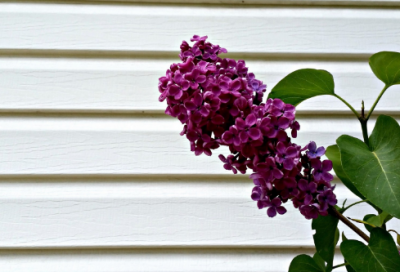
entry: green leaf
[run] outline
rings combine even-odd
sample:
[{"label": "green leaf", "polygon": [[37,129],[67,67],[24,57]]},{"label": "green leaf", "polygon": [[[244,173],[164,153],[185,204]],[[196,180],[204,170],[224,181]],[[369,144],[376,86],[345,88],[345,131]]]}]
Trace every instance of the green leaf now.
[{"label": "green leaf", "polygon": [[[349,265],[347,265],[345,266],[347,271],[350,272],[355,272],[353,268]],[[346,241],[348,240],[343,231],[342,233],[342,241]],[[347,263],[347,262],[344,258],[344,262]]]},{"label": "green leaf", "polygon": [[279,82],[272,90],[268,97],[269,98],[278,98],[289,104],[296,105],[300,104],[303,101],[310,98],[321,95],[334,95],[334,81],[332,75],[328,72],[324,70],[308,69],[301,69],[293,72],[288,75]]},{"label": "green leaf", "polygon": [[327,262],[327,268],[329,269],[332,267],[334,256],[335,247],[338,240],[339,234],[337,227],[338,223],[338,219],[330,215],[325,216],[320,216],[317,218],[312,220],[312,229],[317,230],[313,237],[317,252],[321,257],[323,259]]},{"label": "green leaf", "polygon": [[[356,272],[350,265],[346,265],[346,268],[347,272]],[[346,263],[346,260],[345,261]]]},{"label": "green leaf", "polygon": [[315,261],[314,259],[307,255],[303,254],[295,257],[292,261],[289,268],[289,272],[324,272]]},{"label": "green leaf", "polygon": [[332,145],[327,147],[325,155],[326,155],[328,159],[332,161],[333,165],[333,168],[337,176],[349,190],[359,197],[364,200],[365,198],[356,188],[347,176],[343,169],[340,157],[340,153],[339,149],[337,145]]},{"label": "green leaf", "polygon": [[397,239],[396,240],[398,245],[400,246],[400,237],[399,233],[396,232],[398,231],[393,230],[389,230],[389,232],[393,232],[396,233],[397,237]]},{"label": "green leaf", "polygon": [[344,241],[348,240],[344,233],[344,230],[342,233],[342,241]]},{"label": "green leaf", "polygon": [[345,172],[355,187],[371,202],[391,215],[400,218],[400,169],[399,165],[400,159],[400,125],[391,117],[383,115],[379,116],[374,129],[369,139],[370,147],[360,140],[356,138],[346,135],[342,135],[336,140],[340,151],[343,168]]},{"label": "green leaf", "polygon": [[391,219],[394,218],[386,212],[384,211],[382,211],[379,215],[369,214],[365,216],[363,220],[370,224],[374,226],[368,226],[367,224],[365,225],[366,229],[370,232],[374,227],[381,227],[387,222]]},{"label": "green leaf", "polygon": [[365,227],[370,233],[374,227],[375,228],[380,222],[379,217],[375,215],[371,214],[368,214],[364,216],[363,221],[365,221],[366,222]]},{"label": "green leaf", "polygon": [[381,224],[381,226],[389,221],[394,217],[392,216],[391,215],[384,211],[382,211],[379,215],[380,220]]},{"label": "green leaf", "polygon": [[326,267],[325,266],[325,262],[322,258],[318,253],[315,253],[313,257],[313,258],[315,262],[319,267],[322,271],[325,271]]},{"label": "green leaf", "polygon": [[391,235],[386,231],[380,228],[374,228],[371,232],[371,238],[368,246],[364,245],[363,243],[355,240],[349,240],[342,242],[340,247],[343,255],[346,260],[356,272],[398,272],[400,267],[400,257],[398,251]]},{"label": "green leaf", "polygon": [[400,53],[396,52],[390,52],[384,51],[386,52],[380,52],[375,54],[370,57],[369,63],[372,70],[376,76],[388,86],[400,84]]}]

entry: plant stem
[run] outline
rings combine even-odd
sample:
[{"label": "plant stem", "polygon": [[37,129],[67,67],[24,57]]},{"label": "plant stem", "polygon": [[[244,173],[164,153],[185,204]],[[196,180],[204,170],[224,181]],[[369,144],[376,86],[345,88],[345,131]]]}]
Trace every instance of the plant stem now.
[{"label": "plant stem", "polygon": [[350,228],[355,232],[362,238],[367,242],[369,242],[369,237],[361,230],[345,217],[339,212],[334,207],[330,206],[328,211],[331,215],[336,217]]},{"label": "plant stem", "polygon": [[333,266],[332,269],[338,268],[344,266],[349,265],[349,263],[344,263],[342,264]]},{"label": "plant stem", "polygon": [[353,203],[346,207],[342,210],[342,214],[347,210],[353,206],[354,206],[361,203],[369,201],[365,199],[366,200],[363,200]]},{"label": "plant stem", "polygon": [[385,92],[389,87],[388,85],[385,85],[378,97],[374,103],[367,116],[365,119],[366,119],[367,122],[373,112],[377,104]]},{"label": "plant stem", "polygon": [[359,120],[361,125],[363,136],[364,141],[367,146],[369,147],[369,141],[367,127],[367,121],[369,120],[362,117],[359,117]]},{"label": "plant stem", "polygon": [[349,107],[352,112],[354,113],[357,118],[359,118],[359,114],[357,112],[348,102],[338,95],[336,94],[333,95],[336,97]]}]

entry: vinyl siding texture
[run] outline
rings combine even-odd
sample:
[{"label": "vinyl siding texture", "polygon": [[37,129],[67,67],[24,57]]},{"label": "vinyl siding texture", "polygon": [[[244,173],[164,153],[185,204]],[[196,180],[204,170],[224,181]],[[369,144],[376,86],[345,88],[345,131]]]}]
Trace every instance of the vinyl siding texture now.
[{"label": "vinyl siding texture", "polygon": [[[245,59],[249,69],[267,84],[269,91],[285,75],[299,68],[316,68],[329,70],[335,78],[336,92],[358,109],[362,98],[369,109],[383,85],[370,71],[367,57],[378,51],[400,51],[400,1],[276,1],[260,0],[242,1],[232,0],[144,1],[31,2],[0,3],[0,271],[73,271],[77,272],[184,271],[254,271],[285,272],[293,256],[304,253],[313,254],[311,223],[291,207],[286,215],[271,219],[249,198],[253,182],[246,176],[232,174],[224,170],[215,153],[212,157],[196,156],[190,151],[188,141],[179,135],[181,123],[163,113],[165,105],[158,102],[157,80],[173,62],[178,62],[179,43],[195,34],[209,36],[210,41],[227,48],[230,57]],[[298,107],[298,119],[302,127],[296,142],[303,145],[314,139],[318,145],[332,145],[341,133],[362,137],[358,122],[344,105],[333,97],[323,96],[305,102]],[[400,85],[389,89],[376,109],[376,113],[388,113],[400,120]],[[355,197],[335,178],[340,203],[357,201]],[[348,216],[358,218],[369,208],[360,204],[349,211]],[[355,237],[347,227],[339,225],[348,238]],[[399,220],[392,220],[388,226],[399,229]],[[343,261],[338,252],[336,263]],[[373,129],[374,117],[368,129]]]}]

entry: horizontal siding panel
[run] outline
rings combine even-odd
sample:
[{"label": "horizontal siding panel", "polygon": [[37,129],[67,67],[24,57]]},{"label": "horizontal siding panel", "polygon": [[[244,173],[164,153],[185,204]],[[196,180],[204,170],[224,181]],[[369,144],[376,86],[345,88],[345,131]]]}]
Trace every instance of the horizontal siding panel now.
[{"label": "horizontal siding panel", "polygon": [[[38,251],[18,251],[0,252],[0,266],[6,271],[18,272],[22,271],[39,272],[53,272],[57,266],[57,272],[70,272],[71,268],[75,272],[185,272],[189,271],[200,272],[208,272],[212,271],[219,272],[286,272],[292,258],[297,255],[302,254],[313,255],[313,250],[307,249],[292,250],[268,249],[208,249],[204,250],[200,249],[142,249],[138,250],[90,250],[68,251],[64,250]],[[335,257],[335,263],[342,263],[343,259],[338,253]],[[345,269],[338,268],[335,272],[345,272]]]},{"label": "horizontal siding panel", "polygon": [[[0,175],[63,174],[174,174],[230,174],[224,168],[216,155],[228,152],[226,146],[214,151],[214,155],[210,157],[204,155],[196,157],[189,149],[189,141],[178,133],[183,129],[179,121],[169,117],[161,118],[153,117],[141,118],[119,117],[90,118],[78,117],[33,117],[16,115],[0,117]],[[301,130],[295,142],[303,146],[313,139],[319,145],[327,146],[333,144],[340,135],[347,134],[361,138],[361,131],[358,121],[354,118],[303,117],[298,119],[301,125]],[[371,121],[370,130],[374,125]]]},{"label": "horizontal siding panel", "polygon": [[[307,6],[311,5],[346,6],[368,6],[379,7],[398,6],[400,5],[400,1],[396,0],[380,0],[376,1],[372,0],[121,0],[117,2],[130,3],[148,3],[169,4],[173,3],[198,4],[209,4],[244,5],[294,5]],[[111,0],[82,0],[83,3],[98,2],[110,4],[115,3],[115,1]]]},{"label": "horizontal siding panel", "polygon": [[[313,247],[311,224],[311,220],[306,220],[289,202],[286,206],[289,211],[285,215],[270,219],[263,210],[258,210],[255,203],[250,198],[252,185],[250,180],[244,177],[242,181],[216,180],[211,178],[200,180],[171,179],[145,180],[130,179],[122,180],[105,179],[101,180],[66,179],[62,181],[45,180],[29,182],[3,180],[0,184],[0,209],[3,211],[0,216],[0,248],[91,247],[155,247],[164,246],[217,247],[263,247],[282,248]],[[336,190],[341,202],[346,198],[349,204],[358,200],[355,196],[339,183]],[[359,219],[361,214],[374,211],[363,204],[350,209],[345,215]],[[340,229],[344,231],[349,238],[356,238],[352,231],[340,224]],[[400,225],[398,219],[390,223],[390,228],[399,229]]]},{"label": "horizontal siding panel", "polygon": [[[159,77],[163,76],[171,63],[180,61],[177,59],[135,59],[131,60],[115,59],[69,59],[47,58],[0,58],[0,111],[7,112],[24,112],[28,111],[57,112],[113,112],[160,113],[165,110],[166,103],[158,103],[159,93],[157,87]],[[336,92],[344,98],[358,110],[360,106],[360,102],[363,98],[367,109],[372,105],[383,85],[373,74],[367,62],[349,61],[253,61],[246,61],[250,71],[255,73],[257,77],[267,83],[269,90],[287,74],[297,69],[306,68],[324,69],[330,71],[335,78]],[[326,114],[337,113],[352,113],[342,102],[332,96],[321,96],[305,102],[298,107],[298,112],[322,112]],[[393,86],[386,93],[376,110],[395,113],[399,113],[400,86]]]},{"label": "horizontal siding panel", "polygon": [[182,40],[187,39],[194,34],[209,35],[211,41],[227,48],[232,52],[253,53],[312,53],[328,54],[332,53],[343,54],[370,54],[384,50],[398,50],[400,42],[400,10],[380,9],[356,9],[298,8],[264,7],[233,7],[228,9],[223,7],[173,6],[147,6],[139,5],[127,6],[32,4],[18,4],[0,3],[0,49],[47,50],[104,50],[176,52]]}]

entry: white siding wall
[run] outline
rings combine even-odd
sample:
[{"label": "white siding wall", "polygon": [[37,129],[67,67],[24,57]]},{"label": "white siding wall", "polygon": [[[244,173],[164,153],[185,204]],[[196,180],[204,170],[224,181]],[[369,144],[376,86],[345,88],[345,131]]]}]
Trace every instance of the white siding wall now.
[{"label": "white siding wall", "polygon": [[[146,0],[139,5],[127,0],[124,4],[110,1],[63,4],[39,3],[0,3],[0,271],[117,271],[256,271],[285,272],[290,261],[296,254],[313,253],[311,222],[304,219],[297,210],[289,209],[288,214],[270,220],[249,197],[252,185],[247,176],[235,176],[224,170],[216,155],[195,157],[190,151],[188,141],[179,135],[182,125],[176,120],[163,115],[165,105],[158,102],[157,79],[164,74],[170,63],[179,61],[177,55],[181,41],[189,39],[193,34],[208,35],[211,41],[228,49],[231,57],[246,59],[251,71],[268,84],[269,90],[285,75],[296,69],[309,67],[326,69],[334,74],[337,92],[358,109],[363,98],[369,108],[382,87],[382,83],[373,76],[366,61],[372,53],[385,50],[400,51],[400,1],[329,1],[207,0],[175,1],[161,0],[159,4],[151,4]],[[345,133],[361,137],[359,124],[340,102],[331,97],[320,97],[306,102],[299,107],[298,114],[302,127],[297,143],[303,144],[313,139],[320,145],[332,145],[338,136]],[[400,86],[387,91],[376,111],[400,116]],[[346,197],[350,203],[357,199],[336,180],[340,204]],[[349,216],[357,218],[368,209],[361,205],[350,210]],[[349,237],[356,237],[342,224],[340,228]],[[399,222],[391,222],[390,227],[400,229]]]}]

